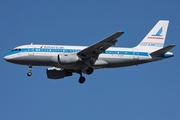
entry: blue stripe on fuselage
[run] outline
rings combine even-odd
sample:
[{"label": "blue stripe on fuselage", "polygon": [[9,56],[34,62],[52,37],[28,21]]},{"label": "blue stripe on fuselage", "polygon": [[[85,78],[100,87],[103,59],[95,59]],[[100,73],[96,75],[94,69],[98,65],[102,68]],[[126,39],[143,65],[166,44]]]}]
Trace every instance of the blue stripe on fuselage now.
[{"label": "blue stripe on fuselage", "polygon": [[[18,53],[29,52],[51,52],[66,53],[73,53],[81,51],[82,50],[76,49],[52,49],[38,48],[31,48],[31,50],[28,49],[30,48],[22,48],[21,50],[17,51],[12,51],[6,54],[5,56],[6,56]],[[117,51],[107,50],[102,53],[103,54],[111,54],[126,55],[135,55],[144,56],[148,56],[148,52],[140,52],[134,51],[136,52],[132,51]]]}]

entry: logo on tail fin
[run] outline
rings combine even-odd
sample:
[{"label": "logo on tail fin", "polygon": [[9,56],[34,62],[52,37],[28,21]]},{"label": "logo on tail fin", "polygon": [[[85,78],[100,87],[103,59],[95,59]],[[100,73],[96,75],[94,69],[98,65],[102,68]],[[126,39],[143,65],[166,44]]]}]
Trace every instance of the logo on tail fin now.
[{"label": "logo on tail fin", "polygon": [[159,40],[163,40],[165,38],[161,37],[164,35],[161,35],[163,30],[163,27],[161,27],[156,34],[153,34],[147,38],[150,39],[154,39]]},{"label": "logo on tail fin", "polygon": [[152,36],[163,36],[161,34],[163,29],[162,26],[156,34],[152,34]]}]

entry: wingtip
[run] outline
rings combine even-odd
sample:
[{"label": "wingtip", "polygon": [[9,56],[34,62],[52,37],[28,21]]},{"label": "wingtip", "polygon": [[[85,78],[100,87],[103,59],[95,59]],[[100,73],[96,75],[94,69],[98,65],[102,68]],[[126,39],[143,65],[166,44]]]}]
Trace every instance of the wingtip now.
[{"label": "wingtip", "polygon": [[170,44],[170,46],[175,47],[177,45],[175,44]]}]

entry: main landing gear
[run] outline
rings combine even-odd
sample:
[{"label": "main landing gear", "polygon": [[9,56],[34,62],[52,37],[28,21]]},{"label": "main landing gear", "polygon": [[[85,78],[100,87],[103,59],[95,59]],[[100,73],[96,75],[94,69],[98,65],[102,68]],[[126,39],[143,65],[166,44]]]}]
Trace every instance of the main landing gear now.
[{"label": "main landing gear", "polygon": [[[80,74],[79,83],[82,84],[85,82],[86,78],[82,76],[82,71],[77,72]],[[94,69],[90,67],[86,70],[86,73],[89,75],[93,73]]]},{"label": "main landing gear", "polygon": [[80,74],[79,83],[82,84],[84,83],[86,79],[84,79],[86,78],[82,76],[82,71]]},{"label": "main landing gear", "polygon": [[29,70],[27,74],[28,77],[29,75],[29,78],[32,74],[32,66],[30,64],[28,70]]}]

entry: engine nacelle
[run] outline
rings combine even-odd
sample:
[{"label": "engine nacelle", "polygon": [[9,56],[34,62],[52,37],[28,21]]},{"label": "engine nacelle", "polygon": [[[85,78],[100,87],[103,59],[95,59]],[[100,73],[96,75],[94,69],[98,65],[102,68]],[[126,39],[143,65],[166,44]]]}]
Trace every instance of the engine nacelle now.
[{"label": "engine nacelle", "polygon": [[58,56],[56,57],[52,57],[52,61],[56,63],[64,65],[65,64],[73,64],[77,62],[77,61],[81,61],[81,60],[78,56],[77,54],[58,54]]},{"label": "engine nacelle", "polygon": [[69,71],[62,70],[59,68],[47,68],[46,71],[47,77],[50,79],[60,79],[68,76],[72,76],[72,72],[67,72]]}]

